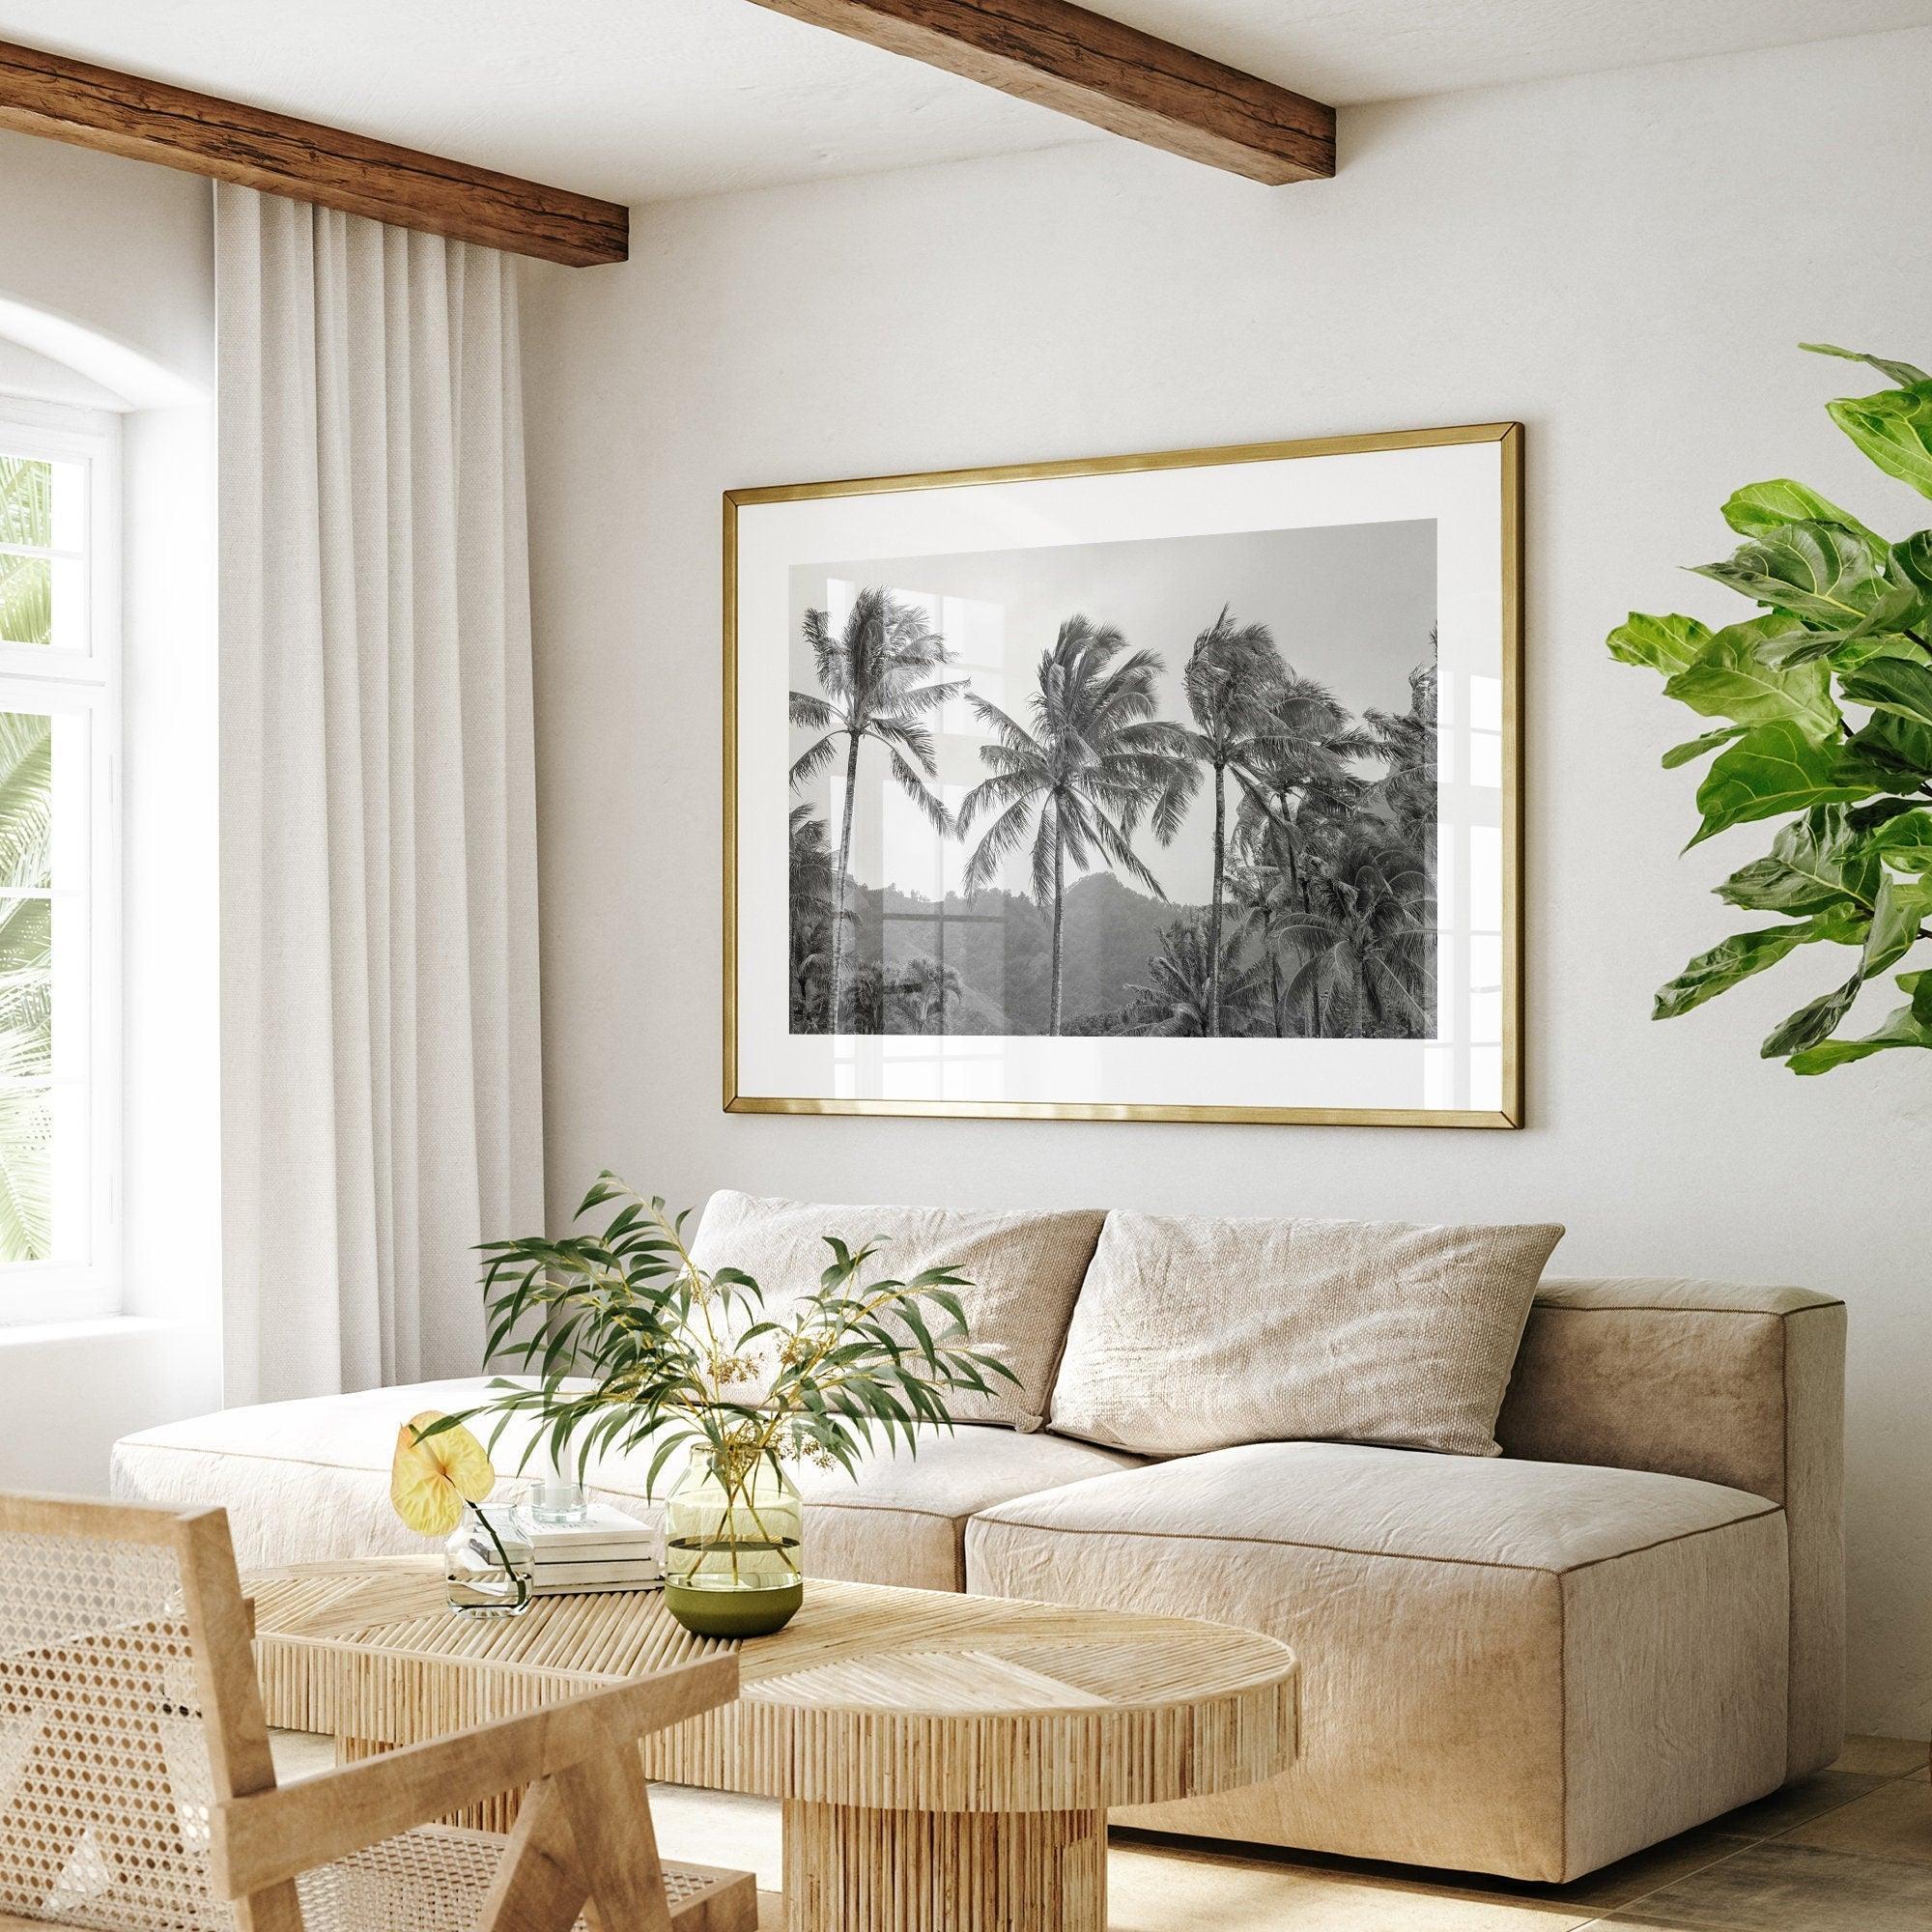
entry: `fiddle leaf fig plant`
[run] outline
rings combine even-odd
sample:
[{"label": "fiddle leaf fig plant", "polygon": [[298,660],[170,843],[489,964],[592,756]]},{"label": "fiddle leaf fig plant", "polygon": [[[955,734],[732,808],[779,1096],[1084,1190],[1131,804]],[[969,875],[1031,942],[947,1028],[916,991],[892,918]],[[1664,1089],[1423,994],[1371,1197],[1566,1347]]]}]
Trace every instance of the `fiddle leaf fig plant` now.
[{"label": "fiddle leaf fig plant", "polygon": [[[1776,1027],[1760,1050],[1801,1074],[1816,1074],[1894,1047],[1932,1048],[1932,957],[1912,958],[1932,922],[1932,529],[1890,541],[1804,484],[1777,478],[1737,490],[1721,512],[1743,542],[1729,558],[1691,568],[1747,598],[1759,611],[1716,630],[1690,616],[1631,614],[1606,639],[1613,657],[1662,673],[1664,693],[1711,724],[1662,755],[1666,769],[1712,757],[1695,795],[1701,821],[1689,845],[1747,822],[1779,820],[1768,853],[1731,873],[1715,891],[1728,905],[1779,922],[1731,935],[1696,957],[1656,994],[1654,1018],[1681,1015],[1809,945],[1842,946],[1854,955],[1847,978]],[[1802,348],[1869,365],[1895,386],[1829,404],[1828,414],[1879,469],[1932,497],[1932,377],[1911,364],[1817,343]],[[1863,986],[1889,973],[1906,999],[1871,1033],[1839,1036]]]}]

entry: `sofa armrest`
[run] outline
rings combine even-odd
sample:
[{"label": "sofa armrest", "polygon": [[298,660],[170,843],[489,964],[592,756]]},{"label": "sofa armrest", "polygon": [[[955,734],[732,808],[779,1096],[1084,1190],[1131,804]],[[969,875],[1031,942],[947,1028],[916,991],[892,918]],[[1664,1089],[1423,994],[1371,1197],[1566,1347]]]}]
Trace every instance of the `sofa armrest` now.
[{"label": "sofa armrest", "polygon": [[1528,1459],[1616,1465],[1683,1475],[1764,1495],[1785,1508],[1790,1553],[1791,1638],[1789,1765],[1794,1776],[1831,1761],[1842,1739],[1844,1608],[1842,1501],[1845,1306],[1832,1297],[1789,1287],[1753,1287],[1683,1279],[1553,1280],[1544,1282],[1530,1316],[1496,1432],[1505,1454]]}]

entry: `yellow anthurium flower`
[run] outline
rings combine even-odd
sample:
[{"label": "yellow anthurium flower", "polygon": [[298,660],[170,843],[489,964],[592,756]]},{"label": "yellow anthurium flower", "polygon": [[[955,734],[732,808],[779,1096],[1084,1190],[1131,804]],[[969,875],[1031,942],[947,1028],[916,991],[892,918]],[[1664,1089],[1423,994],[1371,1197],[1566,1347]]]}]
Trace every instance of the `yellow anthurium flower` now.
[{"label": "yellow anthurium flower", "polygon": [[480,1503],[489,1496],[497,1478],[487,1454],[478,1439],[462,1425],[446,1428],[423,1440],[421,1432],[447,1418],[438,1411],[423,1411],[412,1418],[399,1432],[391,1478],[391,1501],[398,1516],[412,1531],[429,1536],[448,1536],[461,1520],[465,1503]]}]

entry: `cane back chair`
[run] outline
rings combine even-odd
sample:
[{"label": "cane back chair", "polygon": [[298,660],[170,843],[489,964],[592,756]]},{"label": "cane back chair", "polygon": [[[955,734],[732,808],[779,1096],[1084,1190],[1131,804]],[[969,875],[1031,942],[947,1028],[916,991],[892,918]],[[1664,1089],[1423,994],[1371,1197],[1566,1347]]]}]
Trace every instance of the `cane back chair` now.
[{"label": "cane back chair", "polygon": [[[737,1692],[737,1658],[727,1654],[276,1786],[250,1644],[252,1614],[241,1592],[225,1514],[0,1495],[0,1932],[50,1923],[120,1932],[752,1932],[757,1908],[751,1875],[660,1864],[638,1746],[640,1736],[730,1701]],[[505,1838],[429,1822],[516,1787],[528,1787],[514,1833]]]}]

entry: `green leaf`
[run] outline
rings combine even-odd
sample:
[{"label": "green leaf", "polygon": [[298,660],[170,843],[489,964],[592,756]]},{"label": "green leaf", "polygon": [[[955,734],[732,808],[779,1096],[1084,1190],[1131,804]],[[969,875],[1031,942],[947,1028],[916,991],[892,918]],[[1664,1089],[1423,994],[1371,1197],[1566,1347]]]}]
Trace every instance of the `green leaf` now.
[{"label": "green leaf", "polygon": [[1816,999],[1786,1019],[1764,1041],[1760,1050],[1763,1058],[1781,1058],[1804,1050],[1826,1038],[1846,1016],[1863,981],[1862,971],[1855,972],[1843,985]]},{"label": "green leaf", "polygon": [[1922,592],[1932,594],[1932,530],[1920,530],[1891,548],[1891,574],[1899,580],[1913,583]]},{"label": "green leaf", "polygon": [[1669,675],[1686,668],[1696,659],[1712,637],[1709,628],[1693,618],[1677,614],[1655,616],[1632,611],[1626,622],[1610,632],[1605,643],[1612,656],[1625,663],[1648,667]]},{"label": "green leaf", "polygon": [[1884,541],[1854,517],[1805,486],[1787,477],[1745,486],[1733,494],[1721,508],[1725,522],[1741,536],[1760,537],[1786,525],[1806,521],[1831,525],[1854,534],[1883,553]]},{"label": "green leaf", "polygon": [[1877,786],[1843,782],[1834,778],[1835,749],[1816,743],[1791,720],[1779,720],[1753,727],[1717,758],[1696,793],[1703,823],[1688,844],[1692,846],[1733,825],[1832,802],[1861,798]]},{"label": "green leaf", "polygon": [[1892,817],[1869,838],[1869,847],[1884,863],[1901,870],[1923,873],[1932,870],[1932,806]]},{"label": "green leaf", "polygon": [[1918,1014],[1916,1005],[1895,1009],[1873,1034],[1852,1040],[1829,1040],[1795,1053],[1787,1063],[1792,1072],[1802,1075],[1815,1075],[1891,1048],[1910,1047],[1932,1049],[1932,1020]]},{"label": "green leaf", "polygon": [[1776,668],[1764,663],[1759,651],[1774,620],[1756,619],[1730,626],[1709,638],[1697,660],[1667,679],[1664,694],[1705,716],[1722,717],[1747,726],[1785,718],[1798,724],[1809,737],[1822,740],[1834,733],[1839,716],[1830,695],[1830,672],[1822,663]]},{"label": "green leaf", "polygon": [[1932,669],[1925,663],[1889,657],[1871,661],[1857,670],[1840,676],[1840,687],[1847,698],[1932,726]]},{"label": "green leaf", "polygon": [[1677,1017],[1781,960],[1798,946],[1819,940],[1856,944],[1866,923],[1864,916],[1848,907],[1838,907],[1792,924],[1733,935],[1689,962],[1684,971],[1657,992],[1652,1018]]},{"label": "green leaf", "polygon": [[1932,496],[1932,381],[1921,380],[1914,384],[1861,398],[1837,400],[1828,405],[1828,414],[1881,470],[1910,484],[1923,495]]},{"label": "green leaf", "polygon": [[1932,777],[1932,726],[1890,712],[1876,710],[1866,724],[1843,745],[1833,772],[1839,783],[1862,785],[1868,791],[1896,791],[1922,783]]},{"label": "green leaf", "polygon": [[1678,768],[1741,736],[1746,727],[1738,724],[1707,732],[1693,739],[1680,743],[1666,751],[1661,757],[1662,767],[1666,770]]},{"label": "green leaf", "polygon": [[1910,363],[1877,356],[1823,343],[1801,343],[1798,347],[1807,352],[1863,363],[1889,377],[1896,384],[1906,386],[1932,382],[1932,378]]},{"label": "green leaf", "polygon": [[1918,586],[1887,576],[1889,553],[1830,523],[1804,521],[1786,524],[1741,547],[1729,559],[1690,568],[1765,605],[1798,617],[1807,624],[1845,634],[1894,629],[1921,604]]},{"label": "green leaf", "polygon": [[1845,806],[1818,806],[1777,833],[1770,855],[1740,869],[1715,890],[1720,898],[1744,909],[1800,915],[1820,911],[1833,904],[1851,902],[1868,912],[1876,899],[1879,872],[1877,840],[1851,827]]},{"label": "green leaf", "polygon": [[1932,970],[1919,970],[1896,976],[1895,983],[1910,996],[1912,1011],[1916,1019],[1932,1028]]},{"label": "green leaf", "polygon": [[1922,923],[1932,915],[1932,877],[1903,878],[1889,871],[1883,872],[1861,963],[1861,972],[1870,979],[1904,956],[1919,939]]}]

